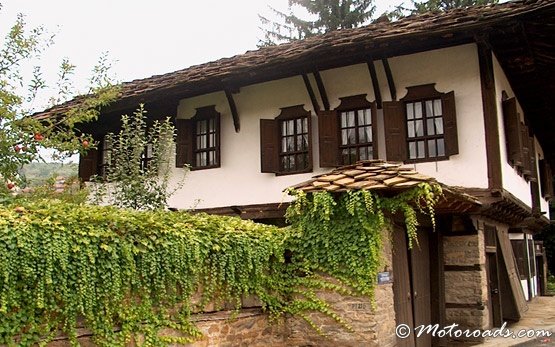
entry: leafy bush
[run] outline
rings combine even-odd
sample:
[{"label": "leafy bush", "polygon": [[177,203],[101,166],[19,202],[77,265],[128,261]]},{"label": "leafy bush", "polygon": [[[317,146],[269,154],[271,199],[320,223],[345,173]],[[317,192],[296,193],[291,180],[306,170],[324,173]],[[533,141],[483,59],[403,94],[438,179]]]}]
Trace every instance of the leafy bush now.
[{"label": "leafy bush", "polygon": [[[62,329],[76,345],[76,325],[80,319],[93,331],[96,344],[105,346],[124,345],[136,337],[135,341],[144,339],[145,345],[164,345],[170,343],[185,343],[199,337],[200,333],[189,319],[191,313],[210,303],[221,309],[225,303],[233,303],[238,310],[241,305],[241,297],[246,294],[256,295],[272,319],[287,314],[299,315],[318,331],[306,313],[312,311],[323,313],[349,330],[348,324],[316,293],[321,289],[347,294],[360,294],[372,297],[379,265],[383,229],[387,223],[384,212],[405,212],[409,237],[416,226],[416,213],[411,206],[428,207],[428,212],[433,212],[433,205],[439,191],[426,183],[417,188],[390,198],[379,197],[367,191],[348,192],[340,196],[320,192],[309,196],[300,193],[287,212],[293,227],[280,228],[258,224],[237,218],[163,211],[138,211],[67,203],[56,200],[31,201],[19,200],[0,209],[0,344],[30,345],[39,341],[48,341]],[[161,336],[160,331],[165,328],[181,331],[185,337]],[[286,251],[292,257],[285,258]]]}]

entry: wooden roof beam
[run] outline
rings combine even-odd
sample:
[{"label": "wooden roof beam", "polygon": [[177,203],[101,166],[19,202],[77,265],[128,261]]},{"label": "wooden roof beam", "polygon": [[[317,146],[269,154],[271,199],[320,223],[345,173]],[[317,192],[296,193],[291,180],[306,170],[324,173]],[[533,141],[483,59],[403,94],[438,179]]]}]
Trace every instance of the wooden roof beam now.
[{"label": "wooden roof beam", "polygon": [[232,115],[235,131],[237,134],[240,130],[240,122],[239,115],[237,109],[232,93],[230,89],[224,89],[225,93],[229,106]]},{"label": "wooden roof beam", "polygon": [[373,58],[372,57],[368,57],[367,62],[368,69],[371,77],[372,85],[374,93],[375,99],[376,104],[378,109],[382,109],[382,100],[380,88],[378,79],[374,64]]},{"label": "wooden roof beam", "polygon": [[316,81],[320,96],[321,97],[325,112],[330,110],[330,105],[326,90],[319,72],[320,71],[316,70],[313,73]]},{"label": "wooden roof beam", "polygon": [[302,74],[302,77],[306,88],[308,93],[314,110],[317,115],[320,110],[320,107],[318,103],[313,89],[310,81],[307,75],[308,74]]}]

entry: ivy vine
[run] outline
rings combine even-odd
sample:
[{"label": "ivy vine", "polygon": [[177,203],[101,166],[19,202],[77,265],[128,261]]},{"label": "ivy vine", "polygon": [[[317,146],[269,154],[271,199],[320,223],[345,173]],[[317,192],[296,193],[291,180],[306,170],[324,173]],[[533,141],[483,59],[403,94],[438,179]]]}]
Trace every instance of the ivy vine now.
[{"label": "ivy vine", "polygon": [[[293,225],[282,229],[236,218],[163,211],[136,211],[105,207],[80,205],[58,201],[21,201],[0,208],[0,344],[28,346],[49,341],[61,331],[66,334],[73,345],[77,345],[77,326],[84,325],[93,332],[95,343],[101,346],[124,346],[132,341],[148,346],[188,343],[200,337],[201,333],[190,319],[191,314],[202,310],[209,303],[218,309],[231,302],[239,310],[243,295],[255,295],[273,320],[287,314],[298,315],[319,331],[307,314],[314,310],[323,313],[348,329],[348,324],[317,294],[319,290],[330,290],[345,294],[373,295],[387,212],[404,211],[410,239],[414,240],[417,210],[432,215],[439,187],[423,183],[417,188],[390,198],[380,197],[367,191],[356,191],[337,196],[330,193],[305,194],[298,192],[286,215]],[[181,332],[178,337],[162,334],[166,328]]]}]

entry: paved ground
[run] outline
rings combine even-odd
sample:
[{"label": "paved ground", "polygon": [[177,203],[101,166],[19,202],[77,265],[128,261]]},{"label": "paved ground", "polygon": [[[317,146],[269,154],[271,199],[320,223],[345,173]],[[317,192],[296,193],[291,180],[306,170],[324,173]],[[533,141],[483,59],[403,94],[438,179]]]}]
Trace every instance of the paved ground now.
[{"label": "paved ground", "polygon": [[526,346],[530,347],[543,346],[555,347],[555,296],[549,297],[537,297],[527,304],[529,308],[519,322],[510,324],[506,327],[514,333],[522,329],[545,330],[549,331],[553,333],[551,337],[527,338],[514,339],[510,338],[492,338],[488,339],[483,343],[476,346],[491,347],[520,346]]}]

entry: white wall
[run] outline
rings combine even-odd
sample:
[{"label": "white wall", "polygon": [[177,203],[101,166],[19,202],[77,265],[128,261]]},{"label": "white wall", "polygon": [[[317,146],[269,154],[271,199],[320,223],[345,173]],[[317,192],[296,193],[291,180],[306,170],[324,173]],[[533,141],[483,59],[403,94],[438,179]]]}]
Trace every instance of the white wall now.
[{"label": "white wall", "polygon": [[[302,78],[298,76],[240,88],[240,93],[234,95],[241,123],[241,132],[235,133],[229,108],[223,92],[181,100],[177,114],[178,118],[189,118],[193,116],[196,108],[214,104],[221,115],[221,168],[193,171],[187,175],[184,186],[170,201],[170,206],[180,208],[204,208],[281,202],[289,199],[282,194],[283,189],[306,180],[319,173],[330,171],[319,167],[317,120]],[[455,91],[460,155],[453,156],[447,161],[414,164],[418,171],[436,177],[439,181],[451,185],[482,188],[487,188],[487,165],[485,151],[485,139],[477,52],[474,44],[460,46],[388,59],[400,99],[406,94],[406,87],[435,82],[437,90],[444,92]],[[259,119],[272,119],[280,113],[280,107],[304,104],[305,109],[312,111],[312,139],[314,172],[310,173],[281,176],[260,172],[260,142]],[[365,63],[320,72],[332,107],[338,106],[340,97],[359,94],[367,94],[367,101],[375,101],[370,75]],[[382,64],[377,61],[376,68],[384,101],[391,100]],[[379,135],[378,140],[380,158],[385,156],[385,135],[383,131],[383,112],[378,110]],[[311,78],[314,90],[320,100],[313,78]]]}]

